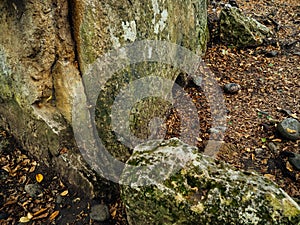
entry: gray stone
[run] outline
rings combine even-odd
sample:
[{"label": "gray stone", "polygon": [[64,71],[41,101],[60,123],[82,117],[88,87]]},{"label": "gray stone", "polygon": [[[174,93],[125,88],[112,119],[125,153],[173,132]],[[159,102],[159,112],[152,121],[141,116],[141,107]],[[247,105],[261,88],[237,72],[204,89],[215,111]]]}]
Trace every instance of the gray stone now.
[{"label": "gray stone", "polygon": [[61,204],[63,200],[62,196],[61,195],[57,195],[56,199],[56,203],[59,204]]},{"label": "gray stone", "polygon": [[300,154],[294,153],[293,152],[294,156],[293,157],[291,156],[288,158],[290,163],[298,170],[300,170]]},{"label": "gray stone", "polygon": [[279,148],[274,142],[270,142],[267,144],[269,149],[270,149],[272,153],[276,155],[277,154],[279,153]]},{"label": "gray stone", "polygon": [[224,87],[224,92],[227,93],[233,94],[238,92],[241,88],[242,87],[238,84],[234,83],[227,83],[229,84],[225,84]]},{"label": "gray stone", "polygon": [[96,221],[102,222],[108,220],[110,216],[108,207],[106,205],[102,204],[97,204],[99,205],[95,205],[91,207],[91,209],[90,218]]},{"label": "gray stone", "polygon": [[264,39],[271,32],[268,28],[254,19],[246,16],[241,12],[241,10],[235,7],[226,7],[222,9],[220,16],[220,37],[221,41],[227,43],[225,44],[241,47],[257,46],[262,44]]},{"label": "gray stone", "polygon": [[212,127],[207,131],[210,133],[215,134],[224,133],[226,131],[226,127]]},{"label": "gray stone", "polygon": [[278,51],[269,51],[271,52],[267,52],[265,55],[268,57],[274,57],[278,55]]},{"label": "gray stone", "polygon": [[37,197],[41,197],[43,195],[43,191],[40,185],[38,184],[29,184],[25,185],[25,188],[24,188],[27,193],[32,197],[35,198]]},{"label": "gray stone", "polygon": [[124,203],[126,207],[127,217],[130,225],[181,224],[189,225],[200,224],[218,225],[223,224],[256,224],[275,225],[290,224],[299,225],[300,217],[300,206],[280,188],[271,181],[255,173],[240,171],[226,163],[215,160],[199,153],[196,147],[189,146],[175,138],[166,141],[151,141],[136,147],[123,172],[122,179],[123,184],[121,194]]},{"label": "gray stone", "polygon": [[277,124],[277,130],[282,137],[289,140],[294,140],[294,141],[299,139],[300,137],[300,122],[297,120],[293,118],[287,118]]},{"label": "gray stone", "polygon": [[260,156],[265,152],[264,149],[260,148],[256,148],[255,150],[255,154],[258,156]]}]

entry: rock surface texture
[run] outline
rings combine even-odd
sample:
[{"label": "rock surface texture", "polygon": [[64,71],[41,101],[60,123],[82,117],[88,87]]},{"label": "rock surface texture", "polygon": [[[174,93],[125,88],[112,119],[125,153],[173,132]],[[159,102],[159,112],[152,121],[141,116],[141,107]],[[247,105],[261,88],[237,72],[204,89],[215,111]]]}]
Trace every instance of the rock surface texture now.
[{"label": "rock surface texture", "polygon": [[226,224],[300,224],[300,208],[294,200],[272,182],[256,174],[238,171],[228,164],[216,161],[209,157],[198,153],[196,148],[189,146],[175,138],[167,141],[158,140],[148,142],[136,147],[123,173],[123,183],[127,184],[122,187],[123,200],[126,206],[128,220],[131,225],[148,224],[205,224],[209,225]]},{"label": "rock surface texture", "polygon": [[268,28],[254,19],[246,16],[241,12],[241,10],[235,7],[229,7],[224,8],[221,12],[220,17],[220,37],[221,41],[229,45],[237,46],[238,47],[242,47],[257,46],[262,44],[264,39],[271,32]]},{"label": "rock surface texture", "polygon": [[[104,1],[93,0],[83,1],[50,0],[38,1],[13,1],[5,0],[0,2],[0,117],[0,124],[11,132],[25,148],[48,165],[53,166],[72,183],[78,185],[90,196],[95,196],[95,188],[99,183],[99,178],[81,156],[74,138],[74,118],[75,100],[88,108],[88,101],[90,96],[85,96],[88,86],[84,86],[85,78],[90,76],[90,80],[95,81],[91,73],[98,58],[109,51],[137,41],[146,39],[167,41],[183,46],[200,55],[204,52],[208,36],[206,20],[206,0],[189,1],[165,1],[149,0],[141,2],[136,0]],[[140,63],[139,65],[126,67],[109,80],[100,80],[102,91],[99,96],[97,105],[96,116],[97,127],[110,152],[119,159],[124,160],[129,156],[128,148],[117,142],[109,126],[111,106],[115,96],[125,84],[135,79],[153,74],[172,79],[176,77],[176,71],[168,66],[154,63]],[[81,120],[86,121],[91,118],[84,114]],[[97,190],[104,190],[102,185]],[[83,121],[82,128],[86,125]]]},{"label": "rock surface texture", "polygon": [[294,141],[299,139],[300,137],[300,123],[297,119],[291,118],[286,118],[277,125],[277,130],[282,137],[289,140],[294,140]]}]

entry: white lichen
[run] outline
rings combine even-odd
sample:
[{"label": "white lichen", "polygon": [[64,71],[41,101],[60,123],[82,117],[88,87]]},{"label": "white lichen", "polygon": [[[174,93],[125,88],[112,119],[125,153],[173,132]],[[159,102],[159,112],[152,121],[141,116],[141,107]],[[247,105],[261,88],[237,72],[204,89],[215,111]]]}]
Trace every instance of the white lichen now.
[{"label": "white lichen", "polygon": [[125,40],[129,40],[129,41],[133,42],[135,41],[137,37],[137,33],[136,24],[134,20],[129,22],[127,21],[122,21],[122,27],[124,32],[123,37]]},{"label": "white lichen", "polygon": [[258,222],[261,222],[261,220],[257,215],[257,210],[249,206],[248,205],[244,212],[240,212],[239,215],[240,221],[241,219],[242,224],[251,224],[255,225],[260,223]]},{"label": "white lichen", "polygon": [[110,38],[114,48],[117,49],[119,49],[121,46],[120,42],[118,37],[115,36],[112,29],[110,27]]},{"label": "white lichen", "polygon": [[[161,13],[159,7],[157,0],[152,0],[152,7],[154,15],[153,16],[152,23],[154,26],[154,33],[157,34],[163,31],[166,25],[166,23],[168,16],[168,12],[165,8]],[[156,20],[158,19],[156,19],[159,14],[160,16],[160,18],[158,22]]]}]

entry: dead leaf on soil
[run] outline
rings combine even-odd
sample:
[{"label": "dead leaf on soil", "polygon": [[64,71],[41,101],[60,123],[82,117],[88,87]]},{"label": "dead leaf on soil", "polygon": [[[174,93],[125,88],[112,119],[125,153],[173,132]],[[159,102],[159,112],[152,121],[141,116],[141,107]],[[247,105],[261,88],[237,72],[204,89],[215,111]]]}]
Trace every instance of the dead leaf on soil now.
[{"label": "dead leaf on soil", "polygon": [[28,222],[33,218],[32,214],[28,212],[27,215],[28,216],[21,217],[19,221],[19,222],[23,223],[27,223]]},{"label": "dead leaf on soil", "polygon": [[286,128],[286,131],[291,134],[293,134],[297,132],[298,131],[288,128]]},{"label": "dead leaf on soil", "polygon": [[272,181],[275,181],[276,177],[274,175],[270,174],[264,174],[264,177]]},{"label": "dead leaf on soil", "polygon": [[37,174],[36,177],[36,181],[39,183],[41,183],[43,179],[43,175],[41,174]]},{"label": "dead leaf on soil", "polygon": [[56,211],[52,213],[49,218],[50,222],[51,222],[59,215],[59,211]]},{"label": "dead leaf on soil", "polygon": [[64,196],[68,195],[68,190],[64,190],[66,191],[63,191],[60,195],[64,197]]}]

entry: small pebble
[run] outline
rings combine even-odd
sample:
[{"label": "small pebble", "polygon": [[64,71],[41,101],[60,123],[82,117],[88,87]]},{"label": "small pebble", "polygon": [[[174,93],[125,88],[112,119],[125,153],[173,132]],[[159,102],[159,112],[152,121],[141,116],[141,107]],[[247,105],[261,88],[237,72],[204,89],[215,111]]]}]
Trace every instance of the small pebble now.
[{"label": "small pebble", "polygon": [[279,153],[279,149],[275,143],[273,142],[269,142],[268,145],[269,150],[270,149],[273,154],[278,154]]},{"label": "small pebble", "polygon": [[91,207],[91,209],[90,218],[96,221],[102,222],[108,220],[110,216],[108,207],[106,205],[102,204],[97,204],[99,205],[95,205]]},{"label": "small pebble", "polygon": [[298,154],[294,153],[294,157],[291,156],[288,158],[290,163],[298,170],[300,170],[300,154]]},{"label": "small pebble", "polygon": [[223,134],[226,130],[226,127],[213,127],[211,128],[207,131],[211,134],[217,134],[222,132]]},{"label": "small pebble", "polygon": [[39,197],[43,195],[43,192],[41,186],[37,184],[29,184],[25,185],[25,188],[24,188],[27,193],[32,197],[35,198],[35,197]]},{"label": "small pebble", "polygon": [[236,0],[229,0],[228,3],[233,7],[239,8],[238,4],[237,4]]},{"label": "small pebble", "polygon": [[225,84],[224,87],[224,92],[227,93],[233,94],[238,92],[241,88],[242,87],[238,84],[234,83],[227,83],[229,84]]},{"label": "small pebble", "polygon": [[265,151],[261,148],[256,148],[255,150],[255,154],[258,155],[262,155],[264,152]]},{"label": "small pebble", "polygon": [[62,196],[61,195],[57,195],[56,199],[56,203],[59,204],[61,204],[63,199],[62,200]]},{"label": "small pebble", "polygon": [[278,55],[278,52],[276,51],[272,51],[268,52],[264,55],[267,57],[274,57]]}]

